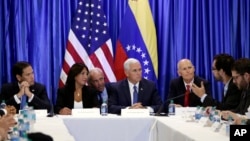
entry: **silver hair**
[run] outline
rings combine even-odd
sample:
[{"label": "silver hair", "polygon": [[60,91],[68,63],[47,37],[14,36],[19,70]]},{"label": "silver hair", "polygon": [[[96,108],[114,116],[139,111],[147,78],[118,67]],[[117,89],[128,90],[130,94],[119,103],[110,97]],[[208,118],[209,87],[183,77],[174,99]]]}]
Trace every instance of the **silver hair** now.
[{"label": "silver hair", "polygon": [[88,78],[88,81],[91,81],[91,74],[94,73],[99,73],[103,74],[103,73],[102,69],[98,68],[99,67],[95,67],[89,70]]},{"label": "silver hair", "polygon": [[136,63],[140,63],[139,60],[138,60],[134,58],[128,58],[124,63],[124,70],[126,71],[130,69],[130,64]]},{"label": "silver hair", "polygon": [[191,63],[191,60],[184,58],[185,59],[180,59],[182,60],[178,61],[177,66],[178,71],[180,68],[180,64],[184,62],[190,62],[193,67],[192,61]]}]

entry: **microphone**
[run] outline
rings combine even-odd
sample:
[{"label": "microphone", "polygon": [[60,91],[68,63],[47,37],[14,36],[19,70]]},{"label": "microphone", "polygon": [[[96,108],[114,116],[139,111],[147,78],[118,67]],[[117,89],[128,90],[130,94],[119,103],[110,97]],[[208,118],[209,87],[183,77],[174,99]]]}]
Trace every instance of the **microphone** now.
[{"label": "microphone", "polygon": [[185,96],[185,92],[184,94],[179,95],[168,99],[164,101],[161,105],[159,109],[155,115],[158,116],[167,116],[168,110],[168,108],[166,111],[164,107],[168,107],[167,106],[169,102],[170,101],[181,97]]},{"label": "microphone", "polygon": [[7,110],[5,109],[0,109],[0,117],[1,117],[5,115],[7,115]]},{"label": "microphone", "polygon": [[47,113],[47,117],[53,117],[55,115],[54,112],[54,108],[53,101],[52,103],[50,99],[50,104],[51,108],[48,114]]}]

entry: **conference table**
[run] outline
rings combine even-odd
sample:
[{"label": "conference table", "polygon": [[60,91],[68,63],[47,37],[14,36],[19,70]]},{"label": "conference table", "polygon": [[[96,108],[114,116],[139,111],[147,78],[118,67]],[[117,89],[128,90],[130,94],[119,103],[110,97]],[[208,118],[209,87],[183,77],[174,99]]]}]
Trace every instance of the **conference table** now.
[{"label": "conference table", "polygon": [[45,117],[37,117],[37,119],[34,125],[34,130],[31,132],[39,132],[52,136],[54,141],[75,141],[74,137],[68,132],[68,130],[63,121],[64,120],[55,116],[53,117],[49,117],[43,116]]},{"label": "conference table", "polygon": [[229,137],[224,134],[212,131],[209,127],[203,127],[198,124],[194,122],[187,122],[180,117],[176,116],[168,117],[158,117],[154,116],[140,117],[125,117],[113,115],[106,116],[83,117],[65,116],[56,116],[49,118],[38,118],[35,124],[35,130],[40,131],[53,137],[55,141],[121,141],[212,141],[228,141]]},{"label": "conference table", "polygon": [[188,122],[180,117],[176,117],[172,116],[173,117],[157,117],[157,123],[155,127],[156,133],[154,140],[155,141],[167,141],[165,140],[172,141],[229,141],[229,137],[225,135],[225,129],[224,132],[222,128],[220,128],[221,132],[214,132],[212,128],[213,127],[203,127],[203,124],[201,124],[194,122]]}]

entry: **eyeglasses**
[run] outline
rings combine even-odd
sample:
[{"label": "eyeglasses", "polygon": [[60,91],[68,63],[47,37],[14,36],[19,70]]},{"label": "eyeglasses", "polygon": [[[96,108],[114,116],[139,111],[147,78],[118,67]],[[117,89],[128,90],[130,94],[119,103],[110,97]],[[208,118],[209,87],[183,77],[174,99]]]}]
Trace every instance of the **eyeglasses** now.
[{"label": "eyeglasses", "polygon": [[216,68],[212,67],[212,71],[217,70]]},{"label": "eyeglasses", "polygon": [[237,75],[231,77],[235,80],[239,78],[239,76],[243,76],[240,74],[238,75]]}]

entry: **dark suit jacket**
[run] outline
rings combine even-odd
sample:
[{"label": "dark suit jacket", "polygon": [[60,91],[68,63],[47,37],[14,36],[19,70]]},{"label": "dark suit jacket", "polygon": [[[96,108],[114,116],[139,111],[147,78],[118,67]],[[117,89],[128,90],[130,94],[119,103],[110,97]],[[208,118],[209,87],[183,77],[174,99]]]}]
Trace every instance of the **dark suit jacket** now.
[{"label": "dark suit jacket", "polygon": [[206,96],[206,97],[203,102],[203,105],[204,107],[209,106],[216,106],[216,109],[223,110],[230,110],[234,109],[239,105],[240,101],[241,93],[242,93],[238,88],[233,82],[233,79],[231,79],[228,85],[228,89],[226,94],[224,98],[224,95],[221,102],[217,101],[210,96]]},{"label": "dark suit jacket", "polygon": [[[112,90],[113,88],[113,92],[110,96],[109,101],[109,111],[110,113],[119,114],[121,113],[121,109],[131,106],[131,96],[130,94],[128,81],[127,78],[116,83],[111,84]],[[143,79],[139,82],[138,102],[141,102],[143,106],[150,106],[156,113],[162,103],[161,99],[156,88],[156,86],[154,82],[149,80]]]},{"label": "dark suit jacket", "polygon": [[[186,91],[185,85],[182,77],[177,77],[179,78],[172,79],[170,83],[170,86],[168,95],[168,99],[165,101],[169,101],[167,102],[165,107],[169,107],[167,106],[169,103],[170,99],[173,99],[174,103],[177,104],[184,105],[184,95]],[[196,76],[195,75],[193,83],[200,87],[201,86],[201,82],[202,80],[205,88],[205,90],[207,95],[210,95],[210,86],[207,80],[204,79],[200,77]],[[189,106],[192,107],[201,106],[202,104],[200,98],[197,96],[191,91],[189,99]],[[174,98],[177,97],[179,98]],[[179,96],[181,97],[178,97]]]},{"label": "dark suit jacket", "polygon": [[[34,95],[34,96],[31,102],[28,102],[28,97],[27,100],[28,106],[33,106],[35,110],[36,109],[47,109],[48,112],[50,112],[51,107],[50,103],[45,86],[39,83],[36,83],[32,86],[30,86],[30,90]],[[13,105],[16,109],[17,112],[19,112],[20,106],[20,104],[17,104],[14,98],[14,95],[18,93],[19,91],[20,90],[17,82],[13,82],[13,83],[4,84],[2,87],[0,96],[0,100],[5,100],[7,105]]]},{"label": "dark suit jacket", "polygon": [[[55,113],[58,114],[59,114],[59,112],[62,108],[66,107],[70,109],[73,109],[74,107],[74,90],[73,92],[69,92],[66,88],[65,85],[63,88],[59,88],[57,92],[57,98],[55,108]],[[98,102],[97,95],[96,91],[89,86],[84,86],[82,89],[82,97],[83,107],[85,108],[89,108],[98,107]]]},{"label": "dark suit jacket", "polygon": [[[242,92],[240,102],[236,109],[233,109],[232,112],[238,113],[244,115],[245,115],[245,114],[248,110],[249,105],[250,107],[250,89]],[[244,97],[244,93],[246,93],[245,95]]]},{"label": "dark suit jacket", "polygon": [[[111,83],[106,83],[105,86],[107,92],[108,98],[108,100],[110,96],[113,92],[112,93]],[[103,104],[103,98],[102,100],[101,93],[103,92],[97,91],[97,94],[99,106],[101,106],[102,102]],[[108,102],[107,100],[106,102]]]}]

